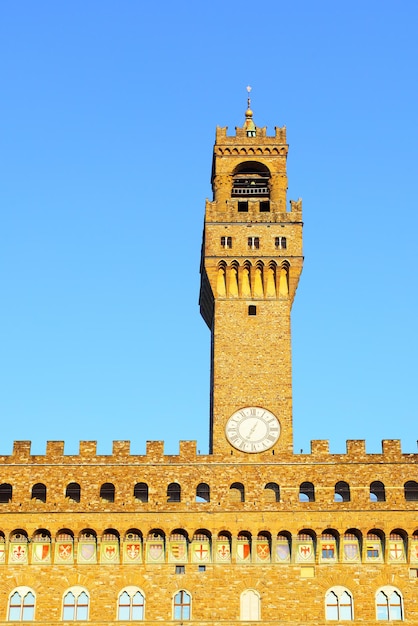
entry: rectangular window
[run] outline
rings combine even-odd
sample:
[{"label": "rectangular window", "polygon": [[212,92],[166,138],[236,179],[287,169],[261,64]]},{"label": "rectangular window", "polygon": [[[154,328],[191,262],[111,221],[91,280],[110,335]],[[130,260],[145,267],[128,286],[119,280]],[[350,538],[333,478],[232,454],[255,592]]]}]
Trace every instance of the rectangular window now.
[{"label": "rectangular window", "polygon": [[275,247],[278,249],[285,249],[287,248],[287,244],[286,237],[285,237],[280,236],[275,238]]},{"label": "rectangular window", "polygon": [[199,565],[198,567],[198,571],[201,572],[205,572],[206,570],[206,566],[204,565]]},{"label": "rectangular window", "polygon": [[253,316],[257,315],[256,314],[256,305],[249,305],[248,310],[248,315]]},{"label": "rectangular window", "polygon": [[238,212],[248,212],[248,201],[238,201]]},{"label": "rectangular window", "polygon": [[268,201],[260,201],[260,212],[270,212],[270,201],[266,200]]},{"label": "rectangular window", "polygon": [[228,237],[225,236],[221,237],[221,246],[226,249],[228,249],[232,248],[232,237]]},{"label": "rectangular window", "polygon": [[175,573],[178,574],[185,574],[185,566],[183,565],[176,565],[175,568]]},{"label": "rectangular window", "polygon": [[259,237],[248,237],[248,247],[251,249],[259,249],[260,246]]}]

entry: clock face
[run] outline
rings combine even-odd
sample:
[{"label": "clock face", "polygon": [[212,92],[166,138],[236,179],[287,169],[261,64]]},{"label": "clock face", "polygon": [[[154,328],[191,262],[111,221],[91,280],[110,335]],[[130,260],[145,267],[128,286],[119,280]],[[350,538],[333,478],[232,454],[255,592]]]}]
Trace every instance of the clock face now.
[{"label": "clock face", "polygon": [[261,407],[244,407],[233,414],[229,419],[226,425],[225,430],[226,436],[229,442],[237,449],[249,453],[255,453],[262,452],[271,448],[278,440],[280,433],[280,425],[278,419],[269,411]]}]

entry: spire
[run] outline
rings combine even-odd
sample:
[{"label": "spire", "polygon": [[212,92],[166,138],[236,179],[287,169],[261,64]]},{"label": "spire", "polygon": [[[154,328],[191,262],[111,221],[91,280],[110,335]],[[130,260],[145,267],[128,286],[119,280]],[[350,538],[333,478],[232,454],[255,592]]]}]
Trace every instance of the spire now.
[{"label": "spire", "polygon": [[252,89],[250,86],[247,86],[248,97],[247,100],[247,109],[245,113],[245,117],[244,128],[248,137],[256,137],[256,128],[254,122],[252,118],[253,112],[251,109],[251,104],[250,93]]}]

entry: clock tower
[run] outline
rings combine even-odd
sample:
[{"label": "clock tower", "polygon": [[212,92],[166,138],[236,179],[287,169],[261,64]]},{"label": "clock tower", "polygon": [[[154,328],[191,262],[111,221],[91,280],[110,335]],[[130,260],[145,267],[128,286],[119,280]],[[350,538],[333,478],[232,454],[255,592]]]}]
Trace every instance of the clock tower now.
[{"label": "clock tower", "polygon": [[302,268],[302,200],[292,201],[287,208],[287,181],[286,162],[288,150],[285,127],[276,128],[273,136],[267,135],[266,129],[255,126],[249,98],[244,125],[231,136],[227,134],[227,128],[217,128],[213,155],[212,178],[213,201],[206,201],[205,221],[202,248],[200,301],[201,313],[212,333],[211,363],[210,452],[257,460],[260,456],[293,453],[291,349],[290,313]]}]

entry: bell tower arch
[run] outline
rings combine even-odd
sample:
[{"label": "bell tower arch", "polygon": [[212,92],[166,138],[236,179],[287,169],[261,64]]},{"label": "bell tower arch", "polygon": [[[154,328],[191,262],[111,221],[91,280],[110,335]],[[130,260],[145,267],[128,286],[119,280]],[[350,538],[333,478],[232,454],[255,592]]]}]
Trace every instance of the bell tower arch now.
[{"label": "bell tower arch", "polygon": [[268,136],[266,130],[255,125],[249,97],[244,125],[231,136],[227,134],[227,128],[217,128],[213,155],[212,178],[213,199],[206,201],[205,221],[202,247],[200,305],[201,313],[212,334],[211,366],[210,453],[244,456],[256,460],[259,456],[293,452],[292,421],[291,337],[290,320],[291,308],[302,269],[302,201],[291,201],[289,210],[287,206],[287,179],[286,162],[288,150],[285,127],[276,129],[274,136]]}]

